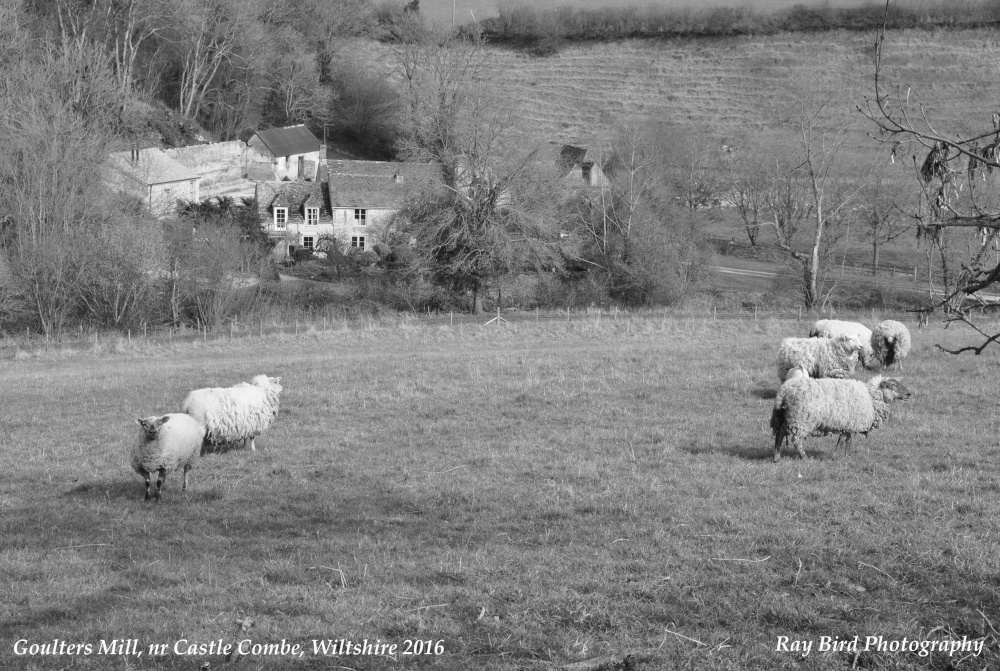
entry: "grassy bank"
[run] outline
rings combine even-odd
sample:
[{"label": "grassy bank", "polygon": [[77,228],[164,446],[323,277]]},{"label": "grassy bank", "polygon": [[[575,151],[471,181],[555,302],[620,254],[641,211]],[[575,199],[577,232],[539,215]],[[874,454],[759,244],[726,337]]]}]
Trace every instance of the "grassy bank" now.
[{"label": "grassy bank", "polygon": [[[119,352],[0,361],[5,388],[0,445],[0,580],[8,587],[0,598],[0,659],[24,669],[188,669],[201,667],[244,669],[544,668],[605,655],[641,654],[640,668],[843,668],[855,661],[850,653],[800,655],[775,650],[779,636],[817,641],[820,636],[940,639],[951,636],[987,639],[985,652],[953,668],[979,668],[997,657],[997,589],[996,352],[957,359],[934,350],[936,341],[956,346],[970,337],[935,327],[917,331],[904,378],[916,396],[848,459],[826,459],[835,438],[809,440],[810,460],[771,463],[767,423],[776,382],[772,362],[779,338],[800,333],[802,324],[775,321],[605,320],[484,328],[477,325],[403,326],[189,344],[142,353]],[[196,464],[187,493],[171,475],[161,506],[143,503],[141,481],[125,465],[136,416],[172,411],[191,387],[232,383],[262,372],[283,377],[282,413],[254,452],[207,455]],[[180,640],[305,645],[303,657],[176,655],[174,642]],[[859,654],[858,668],[940,669],[959,658],[885,651]],[[366,639],[398,644],[397,655],[313,655],[312,639]],[[14,657],[17,641],[92,643],[92,655]],[[98,655],[100,640],[137,639],[143,655]],[[405,641],[434,641],[437,653],[402,656]],[[150,658],[152,643],[169,646]]]}]

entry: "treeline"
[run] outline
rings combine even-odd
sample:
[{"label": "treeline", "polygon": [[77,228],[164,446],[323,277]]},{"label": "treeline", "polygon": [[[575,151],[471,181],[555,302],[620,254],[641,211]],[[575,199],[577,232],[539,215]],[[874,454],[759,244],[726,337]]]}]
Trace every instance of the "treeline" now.
[{"label": "treeline", "polygon": [[490,42],[533,48],[552,49],[561,41],[597,41],[630,38],[757,36],[788,32],[814,32],[840,29],[866,31],[875,29],[886,19],[888,29],[955,27],[967,28],[992,27],[1000,24],[1000,4],[993,0],[938,0],[934,2],[892,2],[887,9],[882,2],[851,7],[834,7],[828,4],[813,6],[798,4],[788,9],[762,14],[747,5],[723,7],[609,7],[597,9],[576,8],[568,5],[541,10],[520,0],[501,0],[498,16],[485,19],[476,27],[464,26],[463,30],[480,30]]}]

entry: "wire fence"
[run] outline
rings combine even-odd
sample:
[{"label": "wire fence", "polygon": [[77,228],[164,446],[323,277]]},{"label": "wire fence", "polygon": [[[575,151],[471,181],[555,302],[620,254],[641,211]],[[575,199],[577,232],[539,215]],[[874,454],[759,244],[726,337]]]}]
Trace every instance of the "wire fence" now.
[{"label": "wire fence", "polygon": [[591,307],[582,309],[546,310],[507,309],[477,315],[455,312],[402,313],[349,320],[322,315],[282,322],[273,320],[233,321],[213,328],[184,326],[180,327],[144,325],[135,330],[109,331],[88,330],[82,327],[55,337],[27,330],[19,333],[0,331],[0,359],[15,359],[31,353],[46,352],[69,354],[76,352],[131,352],[141,354],[145,349],[194,342],[214,343],[284,336],[316,335],[322,333],[397,327],[480,327],[486,329],[500,329],[533,325],[546,326],[588,323],[596,326],[620,323],[659,323],[663,325],[696,322],[754,322],[775,321],[811,323],[817,319],[832,317],[875,324],[886,319],[894,319],[916,328],[919,324],[919,314],[912,312],[869,310],[849,313],[821,314],[816,312],[759,308],[739,310],[688,310],[672,308],[635,310]]}]

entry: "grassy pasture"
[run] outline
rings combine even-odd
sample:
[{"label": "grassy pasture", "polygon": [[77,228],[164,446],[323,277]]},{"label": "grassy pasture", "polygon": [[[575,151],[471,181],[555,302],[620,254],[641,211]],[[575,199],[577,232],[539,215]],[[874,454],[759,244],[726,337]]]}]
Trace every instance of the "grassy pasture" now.
[{"label": "grassy pasture", "polygon": [[[996,346],[981,357],[944,355],[932,344],[973,342],[967,334],[934,326],[917,332],[904,377],[916,398],[898,407],[888,427],[857,443],[851,458],[828,459],[835,437],[808,441],[809,460],[771,463],[768,421],[776,382],[773,361],[778,340],[805,330],[794,322],[630,321],[605,318],[589,322],[489,329],[478,326],[399,327],[129,349],[116,354],[32,355],[0,362],[3,385],[0,443],[0,667],[54,669],[212,669],[541,669],[609,654],[643,653],[642,669],[844,669],[978,669],[998,660],[1000,613]],[[261,372],[283,377],[282,413],[254,453],[234,452],[201,457],[184,493],[172,474],[161,505],[143,503],[141,481],[125,464],[137,416],[172,411],[192,387],[234,383]],[[777,637],[856,636],[937,640],[950,635],[987,639],[984,658],[882,652],[799,655],[775,650]],[[366,639],[403,645],[406,640],[441,641],[442,655],[314,657],[311,639]],[[139,639],[141,656],[14,657],[17,639],[35,643]],[[304,658],[172,654],[178,640],[305,644]],[[169,644],[170,653],[150,659],[148,645]]]}]

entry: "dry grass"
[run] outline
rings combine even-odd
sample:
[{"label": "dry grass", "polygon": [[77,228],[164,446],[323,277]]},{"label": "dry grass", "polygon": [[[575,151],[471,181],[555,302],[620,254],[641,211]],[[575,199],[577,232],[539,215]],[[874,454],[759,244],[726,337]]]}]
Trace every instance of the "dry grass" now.
[{"label": "dry grass", "polygon": [[[826,460],[834,438],[809,440],[810,460],[771,464],[767,421],[776,380],[772,362],[777,341],[805,327],[788,322],[711,323],[670,319],[634,321],[600,321],[493,329],[476,326],[383,328],[170,347],[161,350],[0,361],[6,389],[0,436],[0,618],[1,660],[13,660],[12,643],[140,638],[140,649],[180,639],[303,643],[310,652],[300,659],[249,656],[230,662],[210,656],[32,658],[5,662],[27,669],[199,668],[249,669],[538,668],[609,654],[645,652],[652,661],[637,668],[744,669],[798,667],[801,657],[774,651],[777,636],[988,637],[988,656],[995,661],[998,594],[997,348],[982,357],[955,358],[935,351],[933,342],[963,343],[968,336],[935,327],[916,332],[904,379],[916,396],[848,459]],[[196,466],[185,494],[172,475],[161,506],[143,503],[140,480],[123,464],[136,416],[174,410],[189,388],[240,381],[260,372],[283,376],[282,414],[254,453],[206,455]],[[441,640],[440,657],[313,657],[311,639]],[[941,669],[953,658],[867,652],[857,660],[861,668]],[[812,655],[803,669],[840,669],[852,663],[849,654]],[[982,657],[955,668],[982,668]]]}]

